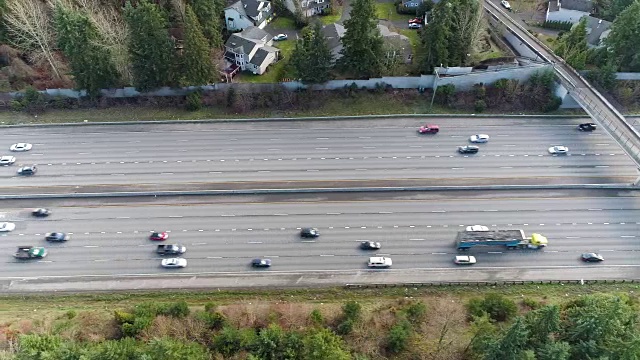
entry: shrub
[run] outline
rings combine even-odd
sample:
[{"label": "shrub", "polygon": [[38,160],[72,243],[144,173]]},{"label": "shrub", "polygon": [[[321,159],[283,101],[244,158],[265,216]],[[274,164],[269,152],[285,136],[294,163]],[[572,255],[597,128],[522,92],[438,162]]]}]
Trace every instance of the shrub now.
[{"label": "shrub", "polygon": [[349,301],[342,305],[343,315],[344,319],[347,320],[351,320],[355,321],[359,320],[359,319],[361,315],[361,305],[358,303],[354,301]]},{"label": "shrub", "polygon": [[477,112],[482,112],[486,109],[487,105],[485,101],[480,99],[478,100],[476,100],[474,104],[474,110]]},{"label": "shrub", "polygon": [[486,295],[484,299],[476,298],[472,298],[467,304],[467,310],[470,316],[481,317],[486,314],[494,321],[503,322],[508,320],[516,314],[517,310],[517,305],[513,300],[509,299],[502,295],[494,293]]},{"label": "shrub", "polygon": [[213,330],[218,330],[224,328],[227,324],[227,319],[225,315],[219,312],[203,312],[198,314],[198,317],[205,323],[207,327]]},{"label": "shrub", "polygon": [[547,28],[552,29],[570,31],[573,25],[571,22],[567,21],[545,21],[542,25],[543,28]]},{"label": "shrub", "polygon": [[522,305],[527,307],[533,310],[537,309],[541,306],[541,302],[531,298],[523,298],[522,301]]},{"label": "shrub", "polygon": [[354,324],[354,320],[348,319],[340,323],[336,329],[336,333],[340,335],[347,335],[353,331]]},{"label": "shrub", "polygon": [[201,109],[202,107],[202,94],[199,90],[194,92],[190,93],[186,96],[186,101],[185,106],[186,110],[191,111],[196,111]]},{"label": "shrub", "polygon": [[180,301],[168,305],[163,315],[167,315],[173,317],[179,318],[183,318],[190,314],[190,310],[186,301]]},{"label": "shrub", "polygon": [[213,349],[226,357],[229,357],[247,348],[255,342],[256,334],[253,329],[245,329],[241,330],[228,326],[223,328],[221,332],[213,338]]},{"label": "shrub", "polygon": [[425,304],[421,301],[417,301],[410,304],[404,309],[404,313],[405,313],[408,320],[412,323],[418,323],[424,320],[426,313],[427,309]]},{"label": "shrub", "polygon": [[118,324],[131,323],[135,320],[135,315],[131,313],[125,311],[119,310],[115,310],[114,313],[114,317],[116,321]]},{"label": "shrub", "polygon": [[204,306],[204,310],[207,312],[214,312],[217,308],[219,306],[217,303],[211,302],[207,302]]},{"label": "shrub", "polygon": [[390,330],[387,345],[387,349],[392,353],[398,353],[406,349],[409,339],[411,335],[411,324],[406,320],[401,320],[398,324],[394,325]]},{"label": "shrub", "polygon": [[322,325],[324,321],[323,315],[322,314],[318,309],[314,309],[310,314],[310,319],[313,324],[318,325]]},{"label": "shrub", "polygon": [[65,315],[68,319],[72,319],[76,317],[77,314],[76,311],[72,310],[68,310]]},{"label": "shrub", "polygon": [[544,106],[543,111],[546,112],[550,112],[558,110],[562,104],[562,100],[561,98],[557,96],[553,96],[549,102]]}]

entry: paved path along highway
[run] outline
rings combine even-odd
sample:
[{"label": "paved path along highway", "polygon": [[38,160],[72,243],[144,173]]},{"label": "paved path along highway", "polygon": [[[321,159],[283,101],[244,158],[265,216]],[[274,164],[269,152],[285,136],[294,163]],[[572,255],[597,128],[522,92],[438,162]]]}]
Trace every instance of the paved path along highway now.
[{"label": "paved path along highway", "polygon": [[[602,268],[639,269],[640,239],[640,198],[634,193],[617,193],[609,191],[557,191],[552,193],[516,192],[495,194],[479,192],[327,195],[308,195],[294,199],[283,196],[252,197],[168,198],[149,202],[132,199],[121,203],[102,204],[98,202],[62,200],[40,204],[51,208],[53,213],[49,218],[35,219],[30,216],[27,201],[7,201],[0,216],[5,221],[14,221],[17,226],[13,232],[0,236],[0,280],[6,281],[27,278],[78,278],[86,276],[130,275],[215,274],[289,273],[324,272],[369,273],[365,265],[367,258],[375,254],[392,257],[394,264],[393,269],[377,271],[396,273],[401,283],[403,271],[426,269],[448,271],[464,271],[451,263],[455,253],[454,240],[456,232],[467,225],[481,224],[496,228],[523,228],[527,234],[538,231],[549,238],[550,247],[539,251],[527,250],[507,251],[499,247],[477,247],[470,252],[479,259],[473,270],[515,270],[549,268],[573,270],[582,269],[583,277],[596,276]],[[160,268],[160,258],[154,252],[157,243],[147,239],[151,230],[170,230],[170,239],[165,242],[187,245],[188,268],[175,271]],[[19,262],[10,257],[17,245],[47,245],[50,254],[43,260]],[[63,244],[46,244],[42,236],[49,231],[71,232],[71,240]],[[579,261],[580,254],[586,251],[601,252],[607,260],[601,264],[584,264]],[[248,262],[255,257],[270,257],[274,262],[269,270],[251,270]],[[317,240],[305,240],[298,237],[299,227],[314,226],[322,232]],[[358,249],[359,242],[365,240],[381,241],[382,249],[378,251],[363,251]],[[460,280],[464,280],[468,273],[460,272]]]},{"label": "paved path along highway", "polygon": [[[6,149],[14,142],[31,142],[35,147],[29,152],[16,154],[16,165],[0,168],[0,190],[17,189],[23,192],[45,192],[58,186],[66,188],[110,186],[125,190],[147,189],[156,186],[176,190],[195,189],[204,184],[249,182],[282,184],[292,182],[301,188],[306,183],[327,183],[345,181],[361,185],[369,181],[392,180],[399,184],[404,180],[424,180],[426,184],[446,184],[450,182],[461,182],[468,185],[486,183],[496,184],[523,181],[578,183],[587,178],[594,182],[630,182],[635,179],[636,169],[613,140],[603,132],[583,133],[576,130],[578,119],[466,119],[438,119],[442,131],[436,135],[418,135],[415,130],[423,122],[415,119],[356,121],[330,121],[119,126],[100,126],[45,128],[13,128],[3,130],[3,144]],[[479,154],[463,156],[456,152],[457,145],[468,145],[468,136],[484,132],[491,136],[489,143],[480,145]],[[18,164],[38,164],[39,174],[28,178],[16,176]],[[552,145],[564,145],[570,148],[570,156],[551,156],[546,150]]]}]

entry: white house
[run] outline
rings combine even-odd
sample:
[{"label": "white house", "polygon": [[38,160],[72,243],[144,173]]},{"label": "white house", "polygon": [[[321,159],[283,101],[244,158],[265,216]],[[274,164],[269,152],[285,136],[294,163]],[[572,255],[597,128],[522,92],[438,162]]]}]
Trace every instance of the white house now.
[{"label": "white house", "polygon": [[567,21],[576,24],[584,16],[589,16],[595,7],[591,0],[550,0],[546,16],[546,21],[558,21],[563,22]]},{"label": "white house", "polygon": [[225,21],[227,29],[232,32],[246,29],[247,27],[254,26],[263,29],[266,25],[273,17],[273,9],[271,4],[269,1],[259,0],[239,0],[228,7],[224,9],[225,15]]},{"label": "white house", "polygon": [[272,46],[272,38],[270,34],[263,30],[257,27],[251,26],[238,33],[232,34],[225,44],[225,59],[236,65],[243,71],[249,71],[257,75],[261,75],[266,71],[268,66],[279,60],[279,56],[280,50]]},{"label": "white house", "polygon": [[330,8],[330,0],[285,0],[285,5],[289,11],[295,14],[298,5],[304,16],[309,17],[321,14],[325,10]]}]

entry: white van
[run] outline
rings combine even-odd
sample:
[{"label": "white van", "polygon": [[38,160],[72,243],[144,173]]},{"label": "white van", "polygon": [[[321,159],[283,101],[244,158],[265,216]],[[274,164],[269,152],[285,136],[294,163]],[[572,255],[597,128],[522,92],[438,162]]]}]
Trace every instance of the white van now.
[{"label": "white van", "polygon": [[367,266],[371,268],[387,268],[392,266],[392,262],[391,258],[387,257],[370,257],[368,261]]}]

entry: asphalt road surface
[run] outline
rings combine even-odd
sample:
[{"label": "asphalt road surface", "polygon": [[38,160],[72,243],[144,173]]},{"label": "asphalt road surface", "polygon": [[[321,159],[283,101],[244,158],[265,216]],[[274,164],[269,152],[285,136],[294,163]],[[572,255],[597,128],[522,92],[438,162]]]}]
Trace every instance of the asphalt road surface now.
[{"label": "asphalt road surface", "polygon": [[[385,179],[400,185],[403,180],[424,180],[426,184],[444,184],[461,181],[465,184],[497,184],[522,181],[577,183],[589,179],[594,182],[632,182],[636,176],[636,169],[616,143],[601,130],[590,133],[579,132],[575,126],[582,121],[574,119],[459,119],[437,120],[442,130],[438,135],[418,135],[415,129],[423,122],[415,119],[356,121],[330,121],[122,126],[100,126],[45,128],[13,128],[3,130],[2,143],[6,155],[10,145],[17,142],[30,142],[35,146],[30,152],[16,153],[17,164],[0,169],[0,189],[18,189],[24,192],[43,192],[56,186],[68,188],[109,186],[127,190],[153,185],[175,190],[195,189],[203,184],[228,183],[295,183],[298,188],[310,183],[345,181],[354,186]],[[456,152],[457,146],[469,145],[468,136],[483,132],[492,136],[488,144],[478,144],[480,152],[474,155],[461,155]],[[38,164],[38,174],[30,178],[16,175],[17,166]],[[546,150],[553,145],[569,146],[570,154],[563,156],[550,155]]]},{"label": "asphalt road surface", "polygon": [[[500,247],[477,247],[470,251],[479,260],[472,270],[521,271],[552,267],[558,271],[580,269],[586,278],[604,269],[638,269],[640,249],[640,199],[634,192],[622,193],[599,191],[560,191],[551,193],[529,192],[491,194],[479,192],[378,194],[308,195],[293,199],[280,196],[255,197],[167,198],[149,202],[131,199],[120,203],[62,200],[40,204],[51,208],[53,215],[40,220],[30,216],[29,202],[6,202],[0,218],[17,224],[15,231],[0,236],[0,280],[7,281],[27,278],[62,279],[110,275],[233,274],[322,272],[328,276],[333,272],[364,273],[378,272],[396,274],[401,283],[403,271],[426,269],[458,272],[459,280],[464,280],[470,272],[451,263],[456,253],[454,242],[455,233],[467,225],[483,224],[494,228],[523,228],[528,235],[535,232],[548,236],[549,246],[545,249],[508,251]],[[154,251],[158,242],[147,240],[151,230],[170,231],[170,238],[163,243],[180,243],[187,247],[188,268],[170,271],[159,267],[161,259]],[[50,253],[44,260],[18,261],[13,259],[12,254],[18,245],[46,245]],[[374,255],[389,256],[394,260],[391,270],[366,270],[367,257]],[[62,244],[46,244],[43,233],[52,231],[71,233],[71,240]],[[598,251],[607,259],[601,264],[584,264],[579,259],[581,252]],[[255,270],[249,267],[250,260],[256,257],[269,257],[274,263],[270,269]],[[314,240],[298,238],[299,229],[306,226],[318,227],[322,236]],[[380,241],[383,247],[378,251],[362,251],[357,246],[364,240]]]}]

